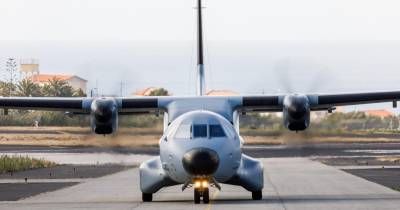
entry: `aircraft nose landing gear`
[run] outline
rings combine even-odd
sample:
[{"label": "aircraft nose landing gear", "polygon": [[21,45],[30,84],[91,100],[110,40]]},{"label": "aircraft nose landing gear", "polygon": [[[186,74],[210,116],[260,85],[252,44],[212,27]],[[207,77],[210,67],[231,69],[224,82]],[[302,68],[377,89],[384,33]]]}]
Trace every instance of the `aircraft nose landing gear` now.
[{"label": "aircraft nose landing gear", "polygon": [[196,180],[194,183],[194,203],[199,205],[201,198],[203,199],[203,203],[207,204],[208,202],[209,204],[209,184],[208,180]]},{"label": "aircraft nose landing gear", "polygon": [[203,203],[207,204],[208,202],[209,204],[209,189],[207,188],[203,188],[205,189],[194,189],[194,202],[195,204],[199,204],[202,196],[203,199]]}]

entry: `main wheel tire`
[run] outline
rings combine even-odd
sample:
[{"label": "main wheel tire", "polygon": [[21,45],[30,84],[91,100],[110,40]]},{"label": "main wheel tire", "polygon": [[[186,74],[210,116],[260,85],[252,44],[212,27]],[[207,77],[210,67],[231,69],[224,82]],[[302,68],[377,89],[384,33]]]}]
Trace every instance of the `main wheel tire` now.
[{"label": "main wheel tire", "polygon": [[151,202],[153,198],[151,193],[142,193],[142,201],[145,202]]},{"label": "main wheel tire", "polygon": [[196,189],[194,191],[194,202],[195,204],[199,204],[200,202],[200,196],[201,198],[200,191]]},{"label": "main wheel tire", "polygon": [[204,204],[208,204],[209,202],[209,190],[207,187],[205,190],[204,188],[203,195],[203,202]]},{"label": "main wheel tire", "polygon": [[255,200],[261,200],[262,198],[262,191],[253,191],[252,194],[252,199]]}]

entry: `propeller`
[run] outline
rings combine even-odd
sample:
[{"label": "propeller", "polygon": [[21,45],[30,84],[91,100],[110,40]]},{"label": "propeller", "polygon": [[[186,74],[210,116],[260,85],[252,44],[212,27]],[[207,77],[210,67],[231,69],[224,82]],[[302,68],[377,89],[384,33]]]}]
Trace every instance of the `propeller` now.
[{"label": "propeller", "polygon": [[[306,93],[312,93],[320,90],[323,85],[325,86],[330,80],[328,80],[330,70],[325,66],[323,66],[309,60],[305,59],[286,58],[278,61],[275,66],[274,70],[279,83],[283,88],[284,93],[294,93],[297,91],[306,91]],[[301,83],[307,85],[301,88],[297,87],[292,87]]]},{"label": "propeller", "polygon": [[[318,64],[308,59],[303,58],[299,59],[295,58],[286,58],[278,61],[275,66],[275,71],[278,81],[283,88],[283,92],[289,94],[295,93],[301,89],[307,91],[305,94],[314,93],[321,89],[322,86],[326,84],[330,80],[327,80],[329,72],[329,68]],[[278,134],[278,138],[282,139],[286,145],[297,146],[303,147],[306,146],[308,151],[309,147],[314,144],[313,138],[314,136],[312,130],[307,129],[304,131],[299,132],[295,132],[284,129]],[[297,84],[307,84],[300,88],[293,88]]]}]

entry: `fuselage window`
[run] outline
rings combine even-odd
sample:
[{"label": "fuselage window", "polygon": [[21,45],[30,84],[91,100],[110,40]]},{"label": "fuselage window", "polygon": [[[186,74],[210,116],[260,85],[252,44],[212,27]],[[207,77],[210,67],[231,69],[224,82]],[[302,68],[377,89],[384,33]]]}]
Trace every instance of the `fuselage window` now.
[{"label": "fuselage window", "polygon": [[175,137],[175,138],[180,139],[190,139],[191,137],[191,124],[182,124],[182,126],[181,124],[176,132]]},{"label": "fuselage window", "polygon": [[193,127],[193,137],[196,138],[206,138],[207,136],[207,125],[205,124],[194,124]]},{"label": "fuselage window", "polygon": [[215,124],[216,125],[211,124],[210,127],[210,136],[211,138],[216,137],[226,137],[226,135],[221,125]]}]

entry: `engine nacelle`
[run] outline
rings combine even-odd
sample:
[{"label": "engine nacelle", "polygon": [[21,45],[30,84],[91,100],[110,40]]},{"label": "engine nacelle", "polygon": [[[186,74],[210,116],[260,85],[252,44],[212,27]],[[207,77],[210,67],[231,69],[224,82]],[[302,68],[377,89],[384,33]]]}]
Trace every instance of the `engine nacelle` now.
[{"label": "engine nacelle", "polygon": [[300,95],[295,94],[291,95],[288,95],[284,97],[283,104],[283,118],[285,127],[293,131],[301,131],[307,129],[310,124],[310,105],[308,97],[304,95]]},{"label": "engine nacelle", "polygon": [[111,134],[117,130],[118,124],[118,105],[115,99],[107,98],[100,98],[93,100],[93,101],[91,105],[91,126],[93,131],[97,134],[101,134],[105,135],[107,134]]}]

